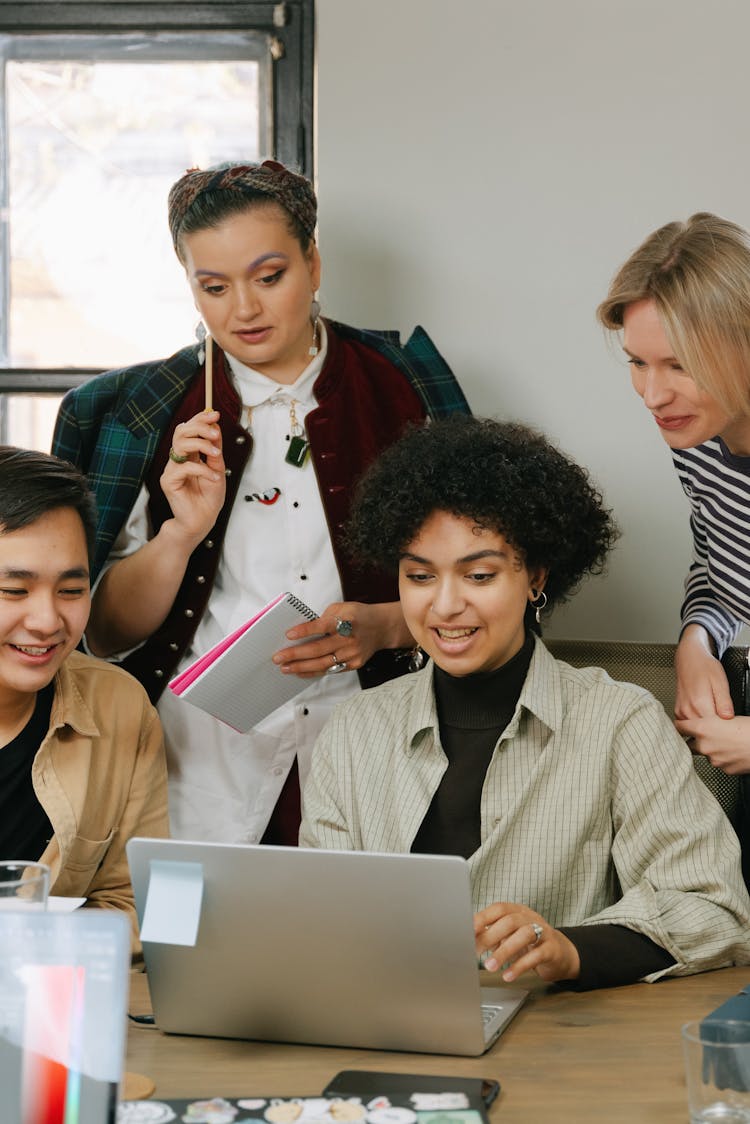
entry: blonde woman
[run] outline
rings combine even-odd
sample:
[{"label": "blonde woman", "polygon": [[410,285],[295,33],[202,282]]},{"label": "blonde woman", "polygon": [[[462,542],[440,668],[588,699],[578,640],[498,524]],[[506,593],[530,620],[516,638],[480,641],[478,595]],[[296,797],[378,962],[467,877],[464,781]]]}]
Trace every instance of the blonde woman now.
[{"label": "blonde woman", "polygon": [[708,213],[697,213],[685,222],[672,222],[652,233],[619,269],[597,314],[603,326],[620,332],[635,389],[651,413],[671,452],[681,483],[690,503],[694,551],[685,586],[681,632],[676,659],[678,685],[675,710],[678,729],[691,740],[691,747],[729,774],[750,773],[750,717],[736,717],[720,659],[743,623],[750,623],[750,235],[736,224]]}]

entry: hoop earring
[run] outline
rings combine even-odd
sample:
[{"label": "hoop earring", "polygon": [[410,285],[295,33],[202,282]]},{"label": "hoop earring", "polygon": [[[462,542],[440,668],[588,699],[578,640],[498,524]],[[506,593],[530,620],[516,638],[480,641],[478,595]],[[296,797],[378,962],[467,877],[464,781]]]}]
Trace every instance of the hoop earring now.
[{"label": "hoop earring", "polygon": [[309,356],[313,357],[317,355],[319,351],[320,331],[319,321],[321,308],[319,301],[314,297],[311,302],[310,311],[310,318],[313,329],[313,336],[312,343],[308,351]]},{"label": "hoop earring", "polygon": [[531,606],[535,609],[535,619],[537,624],[541,623],[540,619],[541,613],[546,607],[548,603],[548,599],[546,593],[543,591],[537,592],[533,587],[531,591],[533,596],[530,602]]}]

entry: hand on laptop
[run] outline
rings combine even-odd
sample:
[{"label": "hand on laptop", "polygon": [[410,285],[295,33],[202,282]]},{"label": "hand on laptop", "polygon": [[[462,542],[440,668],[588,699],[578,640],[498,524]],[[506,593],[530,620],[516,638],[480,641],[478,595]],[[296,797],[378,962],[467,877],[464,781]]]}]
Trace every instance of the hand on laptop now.
[{"label": "hand on laptop", "polygon": [[483,963],[484,968],[490,971],[501,969],[503,981],[512,982],[526,971],[534,971],[546,982],[575,979],[580,974],[580,960],[576,947],[564,934],[550,926],[539,914],[525,906],[512,903],[496,902],[474,915],[474,926],[477,954],[490,953]]}]

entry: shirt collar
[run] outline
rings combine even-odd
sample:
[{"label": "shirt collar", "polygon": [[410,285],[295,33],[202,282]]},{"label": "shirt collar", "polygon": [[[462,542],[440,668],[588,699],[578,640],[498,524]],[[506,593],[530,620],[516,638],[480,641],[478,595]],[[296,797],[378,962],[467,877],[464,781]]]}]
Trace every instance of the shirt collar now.
[{"label": "shirt collar", "polygon": [[[549,730],[554,730],[561,725],[564,710],[562,682],[556,659],[550,654],[540,639],[535,636],[534,649],[526,676],[513,717],[507,727],[504,736],[511,737],[517,732],[521,713],[524,708],[536,716]],[[422,671],[413,674],[415,683],[410,702],[407,724],[407,738],[408,752],[414,751],[421,743],[425,732],[432,732],[437,739],[439,724],[433,686],[433,664],[431,660]]]},{"label": "shirt collar", "polygon": [[414,688],[411,695],[407,718],[407,730],[406,749],[408,755],[414,752],[422,743],[424,735],[433,735],[436,742],[439,730],[439,724],[433,686],[434,665],[430,660],[425,668],[408,676],[413,680]]},{"label": "shirt collar", "polygon": [[243,364],[225,351],[225,359],[231,371],[243,405],[254,408],[272,399],[293,400],[304,405],[314,405],[316,400],[313,394],[313,387],[323,367],[328,349],[328,339],[324,321],[319,319],[319,350],[293,384],[282,384],[254,369]]},{"label": "shirt collar", "polygon": [[50,722],[51,728],[56,729],[65,726],[69,726],[81,735],[94,737],[100,734],[99,728],[88,706],[82,697],[76,683],[69,664],[74,664],[77,658],[83,658],[72,652],[61,666],[55,677],[55,689],[51,712]]},{"label": "shirt collar", "polygon": [[515,716],[508,728],[508,732],[514,732],[517,727],[518,717],[522,707],[533,714],[552,731],[558,728],[562,721],[564,709],[563,688],[557,660],[551,655],[540,638],[535,635],[535,645],[528,671],[520,696]]}]

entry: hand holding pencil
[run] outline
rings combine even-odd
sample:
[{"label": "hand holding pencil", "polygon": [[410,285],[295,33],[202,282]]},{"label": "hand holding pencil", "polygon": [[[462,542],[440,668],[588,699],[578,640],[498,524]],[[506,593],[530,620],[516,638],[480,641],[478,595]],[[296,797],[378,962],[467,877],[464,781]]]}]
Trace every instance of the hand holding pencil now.
[{"label": "hand holding pencil", "polygon": [[223,505],[226,493],[226,478],[218,411],[201,410],[198,414],[175,427],[168,459],[160,480],[162,489],[170,505],[175,521],[174,531],[195,541],[195,546],[208,533],[214,524]]}]

